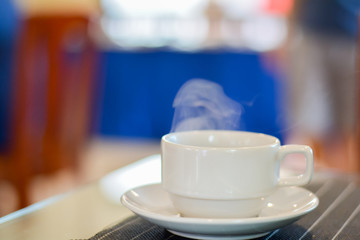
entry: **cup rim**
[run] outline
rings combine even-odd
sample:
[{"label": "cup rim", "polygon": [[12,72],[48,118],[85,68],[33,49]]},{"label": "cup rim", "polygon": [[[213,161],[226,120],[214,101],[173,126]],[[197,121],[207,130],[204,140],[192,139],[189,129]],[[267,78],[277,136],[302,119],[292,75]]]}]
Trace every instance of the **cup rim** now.
[{"label": "cup rim", "polygon": [[[226,150],[241,149],[249,149],[274,147],[275,146],[280,145],[280,141],[277,137],[270,135],[262,133],[252,132],[248,131],[228,130],[188,130],[190,131],[186,131],[172,132],[162,136],[161,141],[171,145],[179,147],[183,147],[197,149],[213,150],[216,149]],[[273,142],[266,144],[262,144],[254,146],[195,146],[197,145],[178,143],[170,140],[170,136],[171,137],[178,134],[187,134],[192,133],[190,134],[199,133],[205,133],[207,132],[212,132],[238,134],[242,134],[255,135],[265,137],[273,140],[271,141]]]}]

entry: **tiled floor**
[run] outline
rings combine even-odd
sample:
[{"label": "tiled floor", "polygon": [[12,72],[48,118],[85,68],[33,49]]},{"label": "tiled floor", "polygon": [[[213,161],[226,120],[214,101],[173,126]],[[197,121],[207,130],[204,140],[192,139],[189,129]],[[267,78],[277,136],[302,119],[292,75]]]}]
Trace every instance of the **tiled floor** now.
[{"label": "tiled floor", "polygon": [[[72,190],[77,187],[100,178],[110,172],[132,162],[150,155],[160,153],[160,140],[148,139],[106,139],[96,138],[89,143],[84,150],[80,160],[80,167],[79,171],[75,173],[66,169],[62,170],[51,176],[37,176],[32,182],[31,187],[31,201],[34,203],[55,195]],[[14,188],[8,182],[0,181],[0,217],[12,212],[16,210],[17,200]]]}]

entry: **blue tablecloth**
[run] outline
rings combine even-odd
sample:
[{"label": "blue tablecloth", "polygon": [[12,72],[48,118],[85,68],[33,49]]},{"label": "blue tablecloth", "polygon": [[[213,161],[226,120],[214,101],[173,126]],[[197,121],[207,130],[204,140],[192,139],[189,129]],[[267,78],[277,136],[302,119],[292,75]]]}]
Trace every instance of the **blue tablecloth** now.
[{"label": "blue tablecloth", "polygon": [[204,78],[222,85],[226,94],[233,99],[241,103],[244,109],[241,119],[241,130],[260,132],[271,134],[281,138],[284,121],[283,107],[279,103],[284,89],[273,72],[269,72],[263,67],[261,55],[256,53],[238,52],[224,50],[195,52],[181,52],[165,50],[155,51],[123,52],[103,52],[101,58],[102,65],[100,79],[104,79],[100,104],[100,124],[98,134],[110,136],[149,137],[157,138],[170,131],[174,109],[172,107],[172,103],[177,92],[183,83],[193,78]]}]

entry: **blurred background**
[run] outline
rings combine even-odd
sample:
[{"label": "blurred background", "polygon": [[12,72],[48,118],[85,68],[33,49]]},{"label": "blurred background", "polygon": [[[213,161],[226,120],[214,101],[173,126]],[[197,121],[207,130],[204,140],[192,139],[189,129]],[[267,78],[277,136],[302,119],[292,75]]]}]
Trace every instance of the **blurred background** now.
[{"label": "blurred background", "polygon": [[160,137],[170,131],[174,112],[172,104],[177,92],[184,83],[193,78],[203,78],[220,84],[227,96],[241,104],[242,108],[239,130],[267,133],[279,137],[284,144],[292,143],[309,144],[314,150],[316,168],[332,168],[337,171],[360,172],[358,121],[358,76],[360,64],[358,58],[359,0],[173,0],[55,0],[1,0],[0,5],[0,216],[94,180],[115,169],[143,157],[160,152]]}]

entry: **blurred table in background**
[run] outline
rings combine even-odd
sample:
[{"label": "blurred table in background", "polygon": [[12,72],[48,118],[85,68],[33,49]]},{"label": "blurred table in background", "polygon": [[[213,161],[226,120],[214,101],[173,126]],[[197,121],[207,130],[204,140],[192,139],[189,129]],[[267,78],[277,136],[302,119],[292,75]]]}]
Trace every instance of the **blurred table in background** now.
[{"label": "blurred table in background", "polygon": [[159,138],[170,131],[174,111],[172,104],[177,92],[184,83],[193,78],[202,78],[219,83],[224,89],[226,95],[243,105],[243,111],[240,121],[241,130],[246,130],[271,134],[281,138],[284,133],[285,116],[283,99],[285,89],[285,85],[276,69],[266,69],[263,54],[254,52],[220,48],[212,50],[188,52],[165,49],[144,49],[136,51],[123,51],[119,50],[101,51],[101,73],[100,77],[103,81],[102,89],[98,109],[100,109],[98,134],[106,136],[135,136],[155,138]]}]

